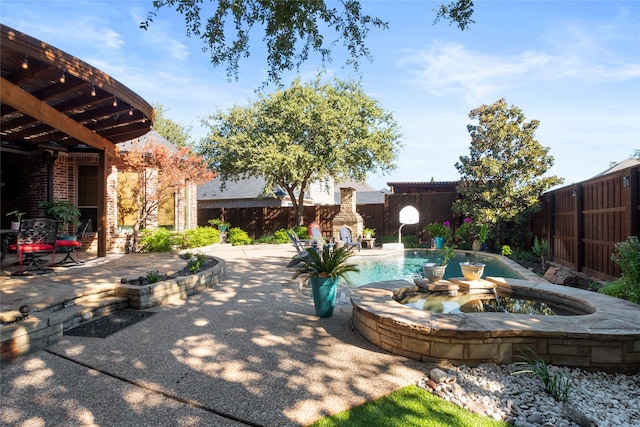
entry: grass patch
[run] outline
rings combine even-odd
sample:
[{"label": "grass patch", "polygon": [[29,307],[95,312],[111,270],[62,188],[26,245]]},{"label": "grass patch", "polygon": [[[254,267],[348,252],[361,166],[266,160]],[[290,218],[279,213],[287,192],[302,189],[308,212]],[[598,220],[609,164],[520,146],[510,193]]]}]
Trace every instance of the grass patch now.
[{"label": "grass patch", "polygon": [[400,389],[386,396],[346,411],[321,419],[310,425],[310,427],[359,426],[376,427],[498,427],[506,427],[506,423],[474,414],[447,401],[438,397],[415,385],[411,385]]}]

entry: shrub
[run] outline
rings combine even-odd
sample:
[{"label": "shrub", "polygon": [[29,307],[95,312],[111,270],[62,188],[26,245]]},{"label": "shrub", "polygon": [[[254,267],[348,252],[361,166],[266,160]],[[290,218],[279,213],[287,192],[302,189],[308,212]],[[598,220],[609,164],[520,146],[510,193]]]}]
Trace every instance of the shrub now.
[{"label": "shrub", "polygon": [[290,238],[286,235],[286,231],[283,229],[279,229],[274,233],[274,237],[275,243],[281,244],[288,243],[290,242]]},{"label": "shrub", "polygon": [[208,260],[208,256],[204,254],[198,254],[197,257],[193,257],[189,260],[188,267],[189,271],[194,273],[199,271],[206,263]]},{"label": "shrub", "polygon": [[140,231],[140,252],[166,252],[171,251],[176,241],[176,237],[174,233],[164,228],[160,228],[156,230],[149,230],[145,229]]},{"label": "shrub", "polygon": [[621,267],[621,277],[599,289],[600,293],[628,300],[640,305],[640,242],[637,236],[629,236],[626,241],[616,243],[614,251],[610,258]]},{"label": "shrub", "polygon": [[308,239],[308,228],[305,226],[298,226],[293,229],[300,239]]},{"label": "shrub", "polygon": [[249,245],[253,242],[245,231],[238,227],[230,228],[228,232],[227,241],[234,246],[245,245]]},{"label": "shrub", "polygon": [[156,283],[160,281],[160,275],[159,271],[155,270],[153,271],[151,271],[147,272],[146,278],[149,284],[150,283],[151,284]]},{"label": "shrub", "polygon": [[524,262],[536,262],[537,260],[534,254],[528,251],[522,249],[516,248],[512,250],[512,253],[510,257],[511,258],[517,261]]},{"label": "shrub", "polygon": [[534,254],[541,259],[541,264],[542,270],[545,270],[546,260],[549,248],[548,244],[545,239],[538,240],[538,236],[535,236],[534,244],[532,248]]},{"label": "shrub", "polygon": [[510,256],[514,253],[509,245],[502,245],[501,250],[501,255],[509,257]]},{"label": "shrub", "polygon": [[220,234],[219,230],[212,227],[197,227],[194,229],[186,230],[181,237],[181,248],[193,248],[206,246],[220,242]]}]

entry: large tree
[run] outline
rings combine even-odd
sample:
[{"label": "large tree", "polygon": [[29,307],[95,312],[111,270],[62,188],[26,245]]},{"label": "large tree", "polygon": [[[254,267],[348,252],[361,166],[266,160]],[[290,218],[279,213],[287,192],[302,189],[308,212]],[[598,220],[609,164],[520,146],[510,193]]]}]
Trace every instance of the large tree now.
[{"label": "large tree", "polygon": [[490,225],[495,228],[509,223],[520,224],[527,220],[539,207],[539,199],[543,192],[563,182],[561,178],[545,175],[554,162],[553,157],[549,155],[549,148],[541,145],[535,138],[535,132],[539,125],[537,120],[526,121],[526,117],[520,109],[514,106],[508,106],[504,98],[491,105],[483,105],[471,111],[468,117],[478,120],[478,124],[469,124],[467,128],[471,138],[470,155],[460,157],[460,161],[455,165],[462,177],[458,188],[461,198],[454,204],[454,210],[462,214],[472,216],[477,223]]},{"label": "large tree", "polygon": [[[347,62],[357,69],[360,58],[370,59],[370,53],[364,42],[371,28],[388,28],[388,23],[378,18],[362,13],[360,0],[343,0],[335,3],[339,7],[329,7],[326,0],[276,0],[209,0],[153,0],[153,10],[148,13],[147,19],[140,24],[141,28],[147,29],[160,9],[173,7],[184,16],[187,34],[201,38],[214,66],[226,64],[227,76],[237,78],[240,59],[250,56],[250,36],[259,31],[265,32],[262,39],[267,47],[268,76],[270,81],[278,81],[282,71],[298,68],[301,63],[307,60],[310,52],[319,53],[323,63],[331,61],[332,51],[340,38],[351,57]],[[463,31],[472,23],[473,5],[472,0],[458,0],[447,5],[441,5],[437,10],[437,20],[441,18],[457,24]],[[335,31],[336,35],[331,37],[330,30]]]},{"label": "large tree", "polygon": [[303,84],[299,79],[293,82],[290,88],[277,90],[269,94],[259,94],[258,99],[246,106],[234,106],[226,112],[219,112],[203,121],[210,129],[207,139],[201,142],[199,149],[211,168],[219,173],[223,182],[251,177],[266,177],[265,194],[271,194],[279,187],[287,192],[296,211],[298,224],[303,225],[303,206],[304,192],[312,182],[330,177],[337,181],[349,179],[364,181],[368,173],[379,170],[386,172],[396,167],[394,163],[400,148],[398,126],[391,113],[384,111],[378,102],[365,94],[358,82],[335,80],[326,83],[318,76],[313,82]]},{"label": "large tree", "polygon": [[179,148],[193,145],[193,141],[190,133],[192,129],[191,126],[187,126],[177,122],[167,117],[163,105],[158,102],[153,105],[155,116],[153,127],[154,131],[155,131],[169,141],[175,146]]}]

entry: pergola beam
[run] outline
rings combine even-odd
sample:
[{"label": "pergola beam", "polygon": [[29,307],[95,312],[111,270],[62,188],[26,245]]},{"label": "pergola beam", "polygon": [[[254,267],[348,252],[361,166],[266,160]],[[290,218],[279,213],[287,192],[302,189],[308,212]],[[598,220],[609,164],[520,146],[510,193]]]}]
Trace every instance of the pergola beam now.
[{"label": "pergola beam", "polygon": [[4,78],[0,77],[0,95],[2,102],[64,133],[88,145],[100,150],[104,150],[107,155],[116,156],[114,144],[108,140],[93,132],[84,126],[20,88]]}]

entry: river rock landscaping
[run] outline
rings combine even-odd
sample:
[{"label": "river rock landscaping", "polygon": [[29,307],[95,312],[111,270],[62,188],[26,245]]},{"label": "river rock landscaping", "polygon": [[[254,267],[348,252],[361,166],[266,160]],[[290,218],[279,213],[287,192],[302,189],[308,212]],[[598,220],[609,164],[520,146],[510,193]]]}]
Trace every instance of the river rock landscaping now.
[{"label": "river rock landscaping", "polygon": [[565,403],[557,401],[546,391],[540,378],[532,373],[515,373],[522,370],[523,366],[483,364],[476,367],[463,366],[432,369],[427,376],[418,381],[419,386],[453,403],[479,414],[510,423],[517,427],[567,427],[640,426],[640,373],[633,375],[599,373],[548,365],[549,372],[567,378],[571,386],[569,397]]}]

